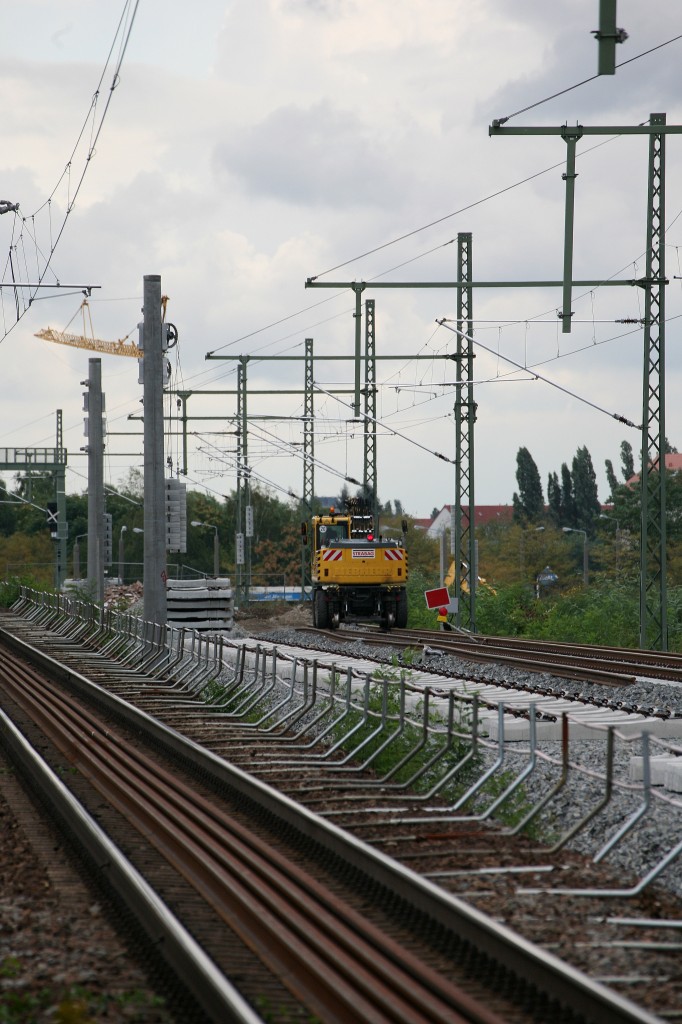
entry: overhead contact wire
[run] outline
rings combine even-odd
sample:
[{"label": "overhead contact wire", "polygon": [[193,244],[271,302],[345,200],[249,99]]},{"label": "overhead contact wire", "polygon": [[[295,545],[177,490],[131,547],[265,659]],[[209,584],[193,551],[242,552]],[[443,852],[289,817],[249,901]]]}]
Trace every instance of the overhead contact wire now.
[{"label": "overhead contact wire", "polygon": [[[497,127],[502,125],[512,118],[535,108],[551,100],[593,81],[602,75],[596,74],[571,86],[565,88],[515,112],[502,118],[494,119],[493,125]],[[674,42],[682,39],[682,33],[631,58],[616,64],[616,68],[622,67],[633,62]]]},{"label": "overhead contact wire", "polygon": [[634,423],[622,415],[611,412],[549,379],[539,374],[535,371],[488,347],[464,332],[452,326],[447,318],[435,321],[460,337],[474,344],[478,347],[531,375],[533,379],[540,380],[586,405],[634,429],[641,430],[641,426]]},{"label": "overhead contact wire", "polygon": [[[425,452],[450,464],[456,464],[456,460],[450,459],[445,455],[423,445],[406,435],[396,430],[381,420],[371,416],[367,413],[363,413],[361,419],[377,424],[395,436],[399,437]],[[313,387],[318,391],[333,399],[343,406],[353,411],[353,407],[322,387],[313,381]]]}]

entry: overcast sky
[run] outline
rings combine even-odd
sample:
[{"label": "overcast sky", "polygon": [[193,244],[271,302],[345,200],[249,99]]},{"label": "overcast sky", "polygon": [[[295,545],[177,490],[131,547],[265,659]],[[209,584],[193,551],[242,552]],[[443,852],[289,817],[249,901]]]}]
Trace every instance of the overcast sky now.
[{"label": "overcast sky", "polygon": [[[73,200],[93,131],[111,101],[45,281],[97,285],[90,302],[95,337],[114,341],[136,331],[145,274],[159,274],[180,339],[172,358],[172,387],[202,392],[236,389],[236,357],[248,355],[249,460],[258,479],[301,494],[302,396],[258,392],[302,390],[304,338],[313,337],[315,355],[344,355],[347,360],[317,363],[314,381],[326,392],[353,388],[354,304],[352,290],[305,289],[305,281],[455,281],[458,232],[473,232],[473,279],[491,281],[559,279],[562,274],[565,143],[558,136],[489,138],[489,125],[596,74],[598,0],[200,0],[140,0],[117,87],[110,91],[120,35],[80,145],[76,146],[124,9],[124,0],[4,0],[0,49],[1,132],[0,199],[20,203],[20,213],[0,216],[2,282],[36,280]],[[559,289],[478,289],[474,295],[476,358],[475,499],[478,504],[511,503],[518,447],[530,449],[544,482],[585,444],[593,455],[602,501],[607,495],[604,459],[620,470],[620,443],[626,438],[637,452],[640,433],[613,420],[613,413],[640,424],[642,415],[643,330],[614,320],[643,316],[643,291],[627,287],[575,289],[573,333],[559,333]],[[407,512],[423,517],[454,498],[454,467],[429,452],[455,456],[453,361],[457,337],[435,320],[456,315],[455,291],[443,289],[368,289],[364,296],[376,300],[376,348],[378,361],[378,482],[381,501],[400,498]],[[0,446],[15,447],[54,445],[56,408],[63,410],[71,492],[86,490],[82,395],[90,355],[34,338],[46,326],[80,333],[80,295],[42,291],[29,310],[5,287],[0,313]],[[590,280],[644,276],[648,139],[607,135],[578,143],[574,278]],[[635,125],[663,111],[669,124],[682,124],[682,39],[510,119],[508,126]],[[667,436],[682,451],[682,255],[682,137],[667,140]],[[191,396],[189,484],[219,496],[234,490],[234,394]],[[101,359],[108,428],[106,477],[115,484],[142,462],[139,387],[134,361],[105,355]],[[362,425],[351,422],[350,395],[316,394],[316,493],[337,494],[345,476],[363,478]],[[619,63],[682,34],[680,0],[619,0],[617,21],[630,37],[616,49]],[[176,472],[181,460],[179,440],[169,435],[166,453]],[[206,361],[208,351],[229,359]]]}]

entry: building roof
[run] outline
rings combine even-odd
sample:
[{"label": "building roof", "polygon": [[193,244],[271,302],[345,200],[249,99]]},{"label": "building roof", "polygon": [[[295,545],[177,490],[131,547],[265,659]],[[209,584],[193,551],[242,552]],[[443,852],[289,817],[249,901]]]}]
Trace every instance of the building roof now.
[{"label": "building roof", "polygon": [[[493,521],[512,522],[513,508],[509,505],[474,505],[475,527],[479,527]],[[414,520],[432,537],[437,536],[445,529],[449,528],[450,524],[452,505],[444,505],[431,520]]]},{"label": "building roof", "polygon": [[[678,453],[667,453],[664,457],[664,462],[666,470],[673,472],[682,472],[682,454]],[[626,481],[627,486],[631,486],[640,481],[640,474],[636,473]]]}]

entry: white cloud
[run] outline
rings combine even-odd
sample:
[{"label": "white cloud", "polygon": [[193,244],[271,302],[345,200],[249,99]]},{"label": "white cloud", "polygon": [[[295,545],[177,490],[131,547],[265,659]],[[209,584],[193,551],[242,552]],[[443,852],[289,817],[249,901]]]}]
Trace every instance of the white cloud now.
[{"label": "white cloud", "polygon": [[[427,6],[410,0],[204,0],[198,17],[176,0],[142,4],[110,111],[53,263],[60,280],[103,285],[91,298],[95,333],[110,340],[133,330],[140,316],[143,274],[159,272],[180,337],[178,382],[186,388],[234,389],[234,361],[204,361],[207,351],[247,357],[252,415],[300,416],[300,395],[260,396],[257,391],[303,387],[302,361],[263,361],[270,354],[301,356],[304,337],[314,337],[316,355],[345,355],[346,361],[318,361],[315,378],[346,390],[353,386],[353,294],[303,288],[306,278],[343,264],[319,280],[446,281],[456,278],[456,232],[473,231],[473,269],[476,280],[560,279],[562,270],[565,143],[558,137],[488,138],[489,123],[596,73],[596,5],[590,0],[558,5],[525,0],[432,0]],[[603,460],[617,460],[624,435],[638,448],[637,432],[540,381],[510,379],[505,354],[609,411],[641,419],[642,331],[612,321],[642,315],[642,289],[574,289],[574,332],[562,336],[558,327],[559,289],[479,289],[475,294],[476,337],[494,353],[476,349],[475,378],[494,380],[477,388],[476,497],[482,503],[511,501],[517,448],[528,446],[545,478],[586,443],[604,488]],[[107,24],[93,0],[26,1],[9,11],[0,42],[3,125],[0,197],[20,202],[25,216],[38,208],[64,169],[92,97],[117,17]],[[391,359],[378,362],[379,403],[387,425],[454,457],[453,391],[436,398],[405,386],[452,380],[455,339],[434,321],[457,312],[451,289],[368,290],[363,297],[376,299],[377,353]],[[68,447],[78,469],[82,430],[81,391],[88,357],[32,338],[42,325],[65,326],[81,302],[78,296],[39,300],[0,347],[0,430],[10,443],[39,444],[53,434],[50,409],[64,408]],[[647,141],[622,137],[588,152],[601,138],[579,142],[574,267],[579,277],[644,274]],[[509,126],[638,123],[660,109],[672,124],[682,122],[678,43],[510,120]],[[452,499],[454,469],[389,433],[380,433],[378,453],[380,491],[420,515]],[[134,430],[140,395],[134,364],[105,358],[102,370],[110,421],[110,473],[118,479],[136,462],[139,440],[115,436],[114,430]],[[12,256],[32,275],[32,236],[48,251],[82,168],[82,149],[49,207],[24,224],[0,217],[0,257],[23,235]],[[619,21],[631,36],[617,52],[621,61],[682,32],[678,0],[619,0]],[[320,457],[350,476],[362,476],[362,437],[348,410],[329,397],[317,396]],[[191,397],[189,414],[222,418],[191,423],[204,439],[191,441],[193,475],[225,494],[235,482],[208,453],[235,407],[234,395]],[[300,491],[300,460],[278,454],[262,440],[267,421],[254,420],[253,457],[263,475]],[[682,209],[682,138],[668,141],[668,221]],[[368,256],[361,255],[554,164],[555,170]],[[675,394],[681,375],[675,320],[669,326],[668,391]],[[682,217],[669,232],[669,276],[681,273]],[[682,412],[669,400],[667,436],[682,447]],[[681,282],[670,280],[667,315],[680,316]],[[272,428],[290,441],[300,441],[300,427],[287,420]],[[3,289],[1,316],[11,322],[15,296]],[[337,479],[319,471],[318,487],[333,494]]]}]

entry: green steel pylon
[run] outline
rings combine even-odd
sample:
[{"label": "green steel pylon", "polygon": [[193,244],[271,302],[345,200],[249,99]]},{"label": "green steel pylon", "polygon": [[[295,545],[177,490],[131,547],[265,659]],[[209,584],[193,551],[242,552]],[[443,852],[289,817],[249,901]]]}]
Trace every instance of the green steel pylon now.
[{"label": "green steel pylon", "polygon": [[455,499],[452,518],[451,543],[455,561],[455,596],[458,600],[458,609],[455,617],[457,625],[475,631],[476,586],[477,582],[474,512],[474,426],[476,418],[476,405],[473,395],[473,289],[469,283],[472,279],[472,233],[458,233],[458,244],[457,328],[459,332],[457,336],[456,374],[457,385],[454,411],[456,431]]}]

